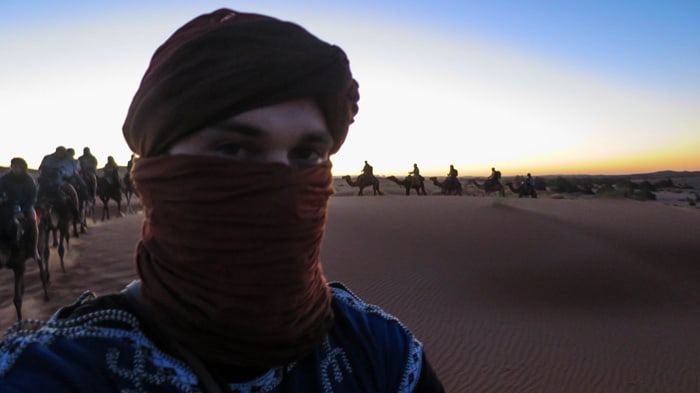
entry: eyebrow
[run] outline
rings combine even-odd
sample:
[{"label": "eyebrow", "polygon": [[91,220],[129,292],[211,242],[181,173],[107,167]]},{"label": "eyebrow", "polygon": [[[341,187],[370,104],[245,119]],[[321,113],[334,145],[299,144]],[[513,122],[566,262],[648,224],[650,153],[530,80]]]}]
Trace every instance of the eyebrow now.
[{"label": "eyebrow", "polygon": [[[237,133],[247,137],[256,138],[265,136],[267,132],[260,128],[246,123],[234,121],[227,121],[217,125],[215,128],[218,130]],[[322,130],[310,130],[303,135],[301,141],[307,143],[333,143],[333,139],[328,131]]]}]

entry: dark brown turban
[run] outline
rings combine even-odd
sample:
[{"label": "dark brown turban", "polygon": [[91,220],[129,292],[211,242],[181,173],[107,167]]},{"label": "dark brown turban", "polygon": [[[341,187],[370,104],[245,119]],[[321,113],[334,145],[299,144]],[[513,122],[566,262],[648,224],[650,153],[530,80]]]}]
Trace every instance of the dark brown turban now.
[{"label": "dark brown turban", "polygon": [[240,113],[260,107],[300,98],[312,98],[318,102],[334,140],[333,154],[340,148],[357,111],[358,85],[352,77],[346,55],[340,48],[322,41],[298,25],[262,15],[236,12],[228,9],[220,9],[195,18],[176,31],[155,53],[130,106],[123,128],[124,137],[132,151],[143,157],[162,154],[175,142],[187,135]]}]

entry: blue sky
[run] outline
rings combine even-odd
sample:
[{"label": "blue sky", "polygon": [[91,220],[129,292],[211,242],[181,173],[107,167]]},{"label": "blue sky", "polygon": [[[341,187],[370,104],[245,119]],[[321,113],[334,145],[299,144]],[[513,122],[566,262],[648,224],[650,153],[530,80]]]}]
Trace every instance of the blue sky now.
[{"label": "blue sky", "polygon": [[269,14],[301,24],[325,40],[338,44],[347,52],[361,88],[360,112],[343,149],[333,158],[336,174],[358,172],[367,158],[379,174],[398,174],[409,170],[414,162],[441,175],[452,162],[464,173],[487,173],[494,164],[507,171],[572,172],[620,172],[674,169],[700,170],[700,158],[693,159],[692,150],[700,147],[700,15],[699,1],[598,1],[576,2],[498,0],[489,2],[449,1],[414,2],[384,1],[325,2],[243,1],[239,2],[125,1],[101,4],[85,1],[26,1],[0,4],[0,122],[0,126],[11,141],[0,146],[0,166],[17,154],[26,157],[32,167],[58,144],[76,147],[91,146],[102,165],[109,154],[123,164],[130,156],[119,131],[126,109],[154,49],[178,27],[196,15],[222,7]]}]

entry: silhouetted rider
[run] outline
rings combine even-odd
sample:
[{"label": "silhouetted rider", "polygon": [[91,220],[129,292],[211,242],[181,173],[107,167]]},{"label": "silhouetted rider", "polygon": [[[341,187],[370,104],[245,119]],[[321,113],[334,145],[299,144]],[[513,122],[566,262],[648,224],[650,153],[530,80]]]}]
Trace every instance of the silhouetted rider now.
[{"label": "silhouetted rider", "polygon": [[14,210],[20,219],[24,219],[26,223],[25,227],[30,231],[31,239],[33,243],[34,259],[38,261],[40,257],[38,250],[38,233],[36,212],[34,206],[37,199],[37,186],[34,180],[27,172],[28,166],[24,158],[16,157],[11,159],[11,170],[0,178],[0,195],[6,203],[13,205]]},{"label": "silhouetted rider", "polygon": [[75,169],[75,165],[66,148],[62,146],[58,146],[54,153],[47,155],[43,158],[39,168],[39,192],[43,195],[47,192],[56,191],[60,190],[67,194],[72,200],[71,205],[75,217],[79,217],[79,202],[77,192],[73,185],[68,181],[74,173]]}]

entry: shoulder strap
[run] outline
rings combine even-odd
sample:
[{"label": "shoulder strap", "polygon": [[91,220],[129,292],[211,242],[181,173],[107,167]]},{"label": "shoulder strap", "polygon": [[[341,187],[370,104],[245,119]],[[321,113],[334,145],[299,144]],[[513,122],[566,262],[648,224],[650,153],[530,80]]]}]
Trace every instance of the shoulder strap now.
[{"label": "shoulder strap", "polygon": [[132,281],[122,292],[125,298],[142,324],[151,332],[159,332],[162,336],[162,341],[167,344],[167,349],[172,350],[174,354],[184,360],[190,366],[197,376],[205,392],[210,393],[222,393],[224,392],[199,358],[178,343],[160,326],[149,316],[154,315],[148,311],[148,306],[141,301],[140,294],[140,281]]}]

